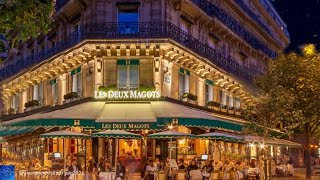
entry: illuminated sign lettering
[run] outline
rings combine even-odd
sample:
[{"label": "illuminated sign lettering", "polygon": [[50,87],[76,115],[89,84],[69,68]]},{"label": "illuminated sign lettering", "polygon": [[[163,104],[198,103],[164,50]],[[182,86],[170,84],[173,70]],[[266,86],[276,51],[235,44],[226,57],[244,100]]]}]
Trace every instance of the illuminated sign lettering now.
[{"label": "illuminated sign lettering", "polygon": [[111,99],[155,99],[160,98],[161,95],[160,92],[156,91],[106,91],[108,92],[102,91],[95,91],[95,98],[102,99],[106,98]]}]

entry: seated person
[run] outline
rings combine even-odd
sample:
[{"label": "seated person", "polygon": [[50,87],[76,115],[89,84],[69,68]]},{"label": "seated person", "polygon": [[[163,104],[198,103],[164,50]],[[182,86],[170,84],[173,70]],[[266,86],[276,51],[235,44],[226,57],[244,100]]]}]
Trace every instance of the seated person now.
[{"label": "seated person", "polygon": [[156,172],[158,169],[158,167],[154,165],[154,163],[152,159],[151,161],[150,159],[149,164],[148,166],[147,164],[146,171],[152,172]]},{"label": "seated person", "polygon": [[202,170],[208,173],[210,173],[214,171],[214,168],[212,164],[211,165],[209,161],[206,161],[205,164],[205,166],[203,166]]},{"label": "seated person", "polygon": [[196,166],[196,161],[194,160],[192,160],[190,165],[187,167],[187,171],[196,170],[198,170],[199,169],[197,165]]},{"label": "seated person", "polygon": [[189,176],[190,178],[190,171],[193,170],[198,170],[199,169],[197,165],[196,166],[196,161],[194,160],[192,160],[190,165],[186,168],[188,178]]},{"label": "seated person", "polygon": [[178,164],[179,169],[180,169],[184,170],[185,168],[184,164],[184,160],[183,159],[179,159]]},{"label": "seated person", "polygon": [[148,179],[153,180],[154,178],[154,173],[158,171],[158,167],[154,165],[154,164],[153,160],[150,160],[148,166],[147,164],[146,169],[145,178]]},{"label": "seated person", "polygon": [[75,172],[73,173],[78,172],[82,170],[80,165],[77,164],[77,160],[75,159],[73,159],[70,166],[68,167],[68,171],[71,172]]},{"label": "seated person", "polygon": [[160,171],[167,173],[168,169],[168,168],[165,163],[164,161],[160,161],[157,167],[159,172]]},{"label": "seated person", "polygon": [[105,161],[103,165],[100,167],[100,171],[103,172],[111,172],[111,166],[109,162],[107,161]]}]

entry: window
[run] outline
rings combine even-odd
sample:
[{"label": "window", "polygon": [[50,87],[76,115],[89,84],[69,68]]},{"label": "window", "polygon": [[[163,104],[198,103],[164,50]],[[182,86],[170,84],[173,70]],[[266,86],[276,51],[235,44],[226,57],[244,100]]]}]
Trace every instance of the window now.
[{"label": "window", "polygon": [[205,104],[206,104],[211,101],[213,101],[213,81],[207,80],[206,79],[205,88]]},{"label": "window", "polygon": [[191,24],[183,20],[181,22],[181,29],[187,33],[191,33]]},{"label": "window", "polygon": [[139,85],[139,64],[140,64],[139,60],[119,60],[117,61],[118,77],[118,88],[121,90],[137,89]]},{"label": "window", "polygon": [[136,5],[120,5],[118,11],[118,23],[119,21],[118,29],[120,34],[134,34],[138,33],[139,30],[138,25],[139,19],[138,6]]},{"label": "window", "polygon": [[52,80],[50,81],[51,89],[51,93],[53,101],[53,105],[57,105],[58,101],[58,84],[55,78],[54,80]]},{"label": "window", "polygon": [[220,89],[220,94],[221,104],[222,106],[226,106],[227,105],[227,101],[228,97],[226,92],[221,90]]},{"label": "window", "polygon": [[185,70],[182,68],[180,68],[179,77],[179,97],[182,97],[184,93],[189,93],[189,81],[190,71]]},{"label": "window", "polygon": [[33,86],[33,100],[37,100],[39,101],[43,100],[43,82],[40,82],[40,83]]},{"label": "window", "polygon": [[72,72],[71,70],[72,84],[72,92],[75,92],[79,94],[77,95],[81,95],[82,89],[82,78],[81,67],[77,67],[79,68],[73,70]]},{"label": "window", "polygon": [[11,108],[17,111],[19,107],[19,103],[20,93],[16,94],[11,97]]},{"label": "window", "polygon": [[234,98],[234,106],[236,109],[240,109],[240,99],[236,98]]}]

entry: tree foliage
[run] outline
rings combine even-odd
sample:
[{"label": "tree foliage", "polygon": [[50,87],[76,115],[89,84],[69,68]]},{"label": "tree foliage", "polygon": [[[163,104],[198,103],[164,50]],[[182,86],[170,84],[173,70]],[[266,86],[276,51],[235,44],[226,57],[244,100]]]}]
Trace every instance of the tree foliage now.
[{"label": "tree foliage", "polygon": [[16,42],[21,40],[24,41],[30,38],[37,37],[39,34],[48,32],[49,31],[52,20],[51,16],[53,11],[53,4],[52,0],[3,0],[0,4],[0,34],[3,34],[8,40],[11,47],[15,46]]},{"label": "tree foliage", "polygon": [[[268,128],[279,128],[288,134],[296,133],[300,133],[304,135],[306,139],[305,143],[305,147],[307,147],[307,167],[308,167],[310,147],[309,146],[310,137],[319,135],[320,123],[320,54],[313,45],[307,45],[302,48],[302,53],[300,54],[295,53],[285,54],[280,54],[275,61],[270,61],[267,74],[257,79],[256,84],[262,93],[257,106],[251,107],[254,113],[248,118],[251,122],[263,126],[265,131]],[[311,170],[307,168],[307,173],[311,174]]]},{"label": "tree foliage", "polygon": [[260,115],[257,121],[264,124],[269,127],[276,127],[276,125],[282,124],[283,130],[289,133],[299,130],[304,133],[306,123],[310,123],[311,133],[315,133],[318,132],[320,123],[320,75],[320,54],[314,50],[314,46],[308,46],[303,47],[303,53],[301,54],[292,53],[279,55],[277,59],[270,62],[268,74],[257,79],[256,84],[262,90],[262,94],[257,110]]}]

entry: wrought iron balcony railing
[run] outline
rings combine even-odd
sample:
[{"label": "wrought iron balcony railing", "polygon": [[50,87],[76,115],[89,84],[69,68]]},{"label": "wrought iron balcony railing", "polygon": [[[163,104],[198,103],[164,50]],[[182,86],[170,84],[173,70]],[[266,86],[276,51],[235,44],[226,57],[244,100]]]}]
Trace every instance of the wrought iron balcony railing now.
[{"label": "wrought iron balcony railing", "polygon": [[65,39],[57,43],[55,47],[49,48],[29,56],[29,57],[7,62],[0,64],[0,80],[7,78],[25,69],[41,62],[53,56],[74,46],[84,40],[89,39],[139,39],[146,39],[150,38],[155,39],[161,38],[162,39],[171,39],[194,52],[200,56],[209,60],[222,69],[247,82],[251,82],[253,77],[261,74],[260,72],[243,66],[237,63],[236,60],[226,56],[208,45],[201,42],[200,41],[173,24],[169,22],[152,22],[130,23],[118,23],[112,22],[108,23],[102,22],[104,23],[89,23],[84,26],[81,26],[78,31],[76,31],[71,34]]},{"label": "wrought iron balcony railing", "polygon": [[223,9],[217,6],[208,0],[191,0],[191,1],[209,15],[216,18],[224,24],[231,30],[236,34],[239,36],[254,48],[261,51],[269,56],[269,57],[274,58],[276,55],[276,53],[268,48],[267,46],[258,39],[251,33],[245,29],[245,28]]}]

